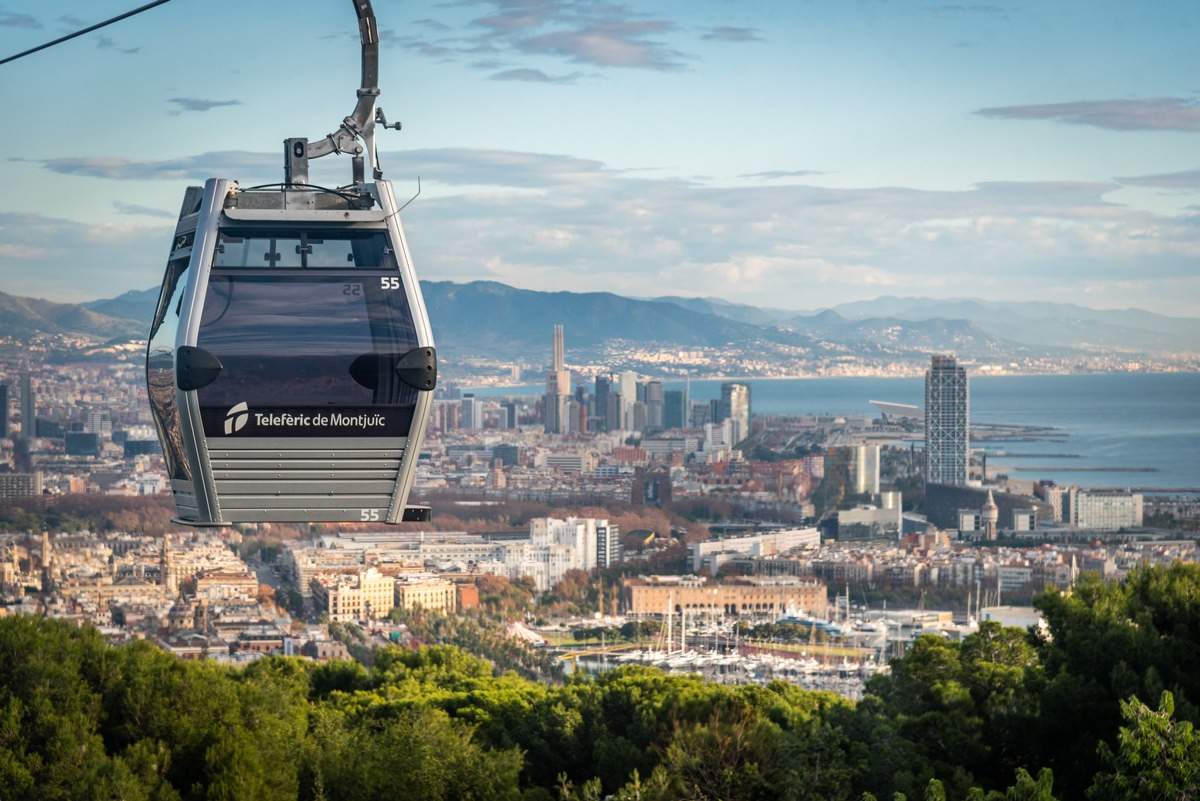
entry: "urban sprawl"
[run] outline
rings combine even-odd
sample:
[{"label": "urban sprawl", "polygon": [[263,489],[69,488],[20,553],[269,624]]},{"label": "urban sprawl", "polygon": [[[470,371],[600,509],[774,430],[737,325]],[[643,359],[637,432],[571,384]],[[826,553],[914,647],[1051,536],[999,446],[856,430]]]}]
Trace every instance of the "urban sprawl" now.
[{"label": "urban sprawl", "polygon": [[[840,680],[877,668],[919,633],[934,630],[959,639],[987,617],[1024,626],[1037,622],[1028,600],[1048,584],[1066,588],[1085,570],[1117,578],[1137,564],[1196,560],[1195,533],[1163,522],[1196,520],[1197,493],[1163,495],[1009,480],[990,474],[971,448],[969,372],[951,356],[932,356],[926,373],[924,409],[880,403],[878,415],[756,416],[749,381],[727,381],[717,399],[701,402],[634,371],[597,372],[583,380],[566,366],[562,326],[556,326],[544,393],[538,396],[477,395],[445,381],[439,386],[412,497],[439,512],[464,518],[462,510],[525,504],[546,510],[516,525],[497,519],[487,530],[447,531],[430,524],[285,526],[266,524],[147,533],[136,516],[107,530],[34,530],[9,513],[0,536],[0,613],[49,615],[94,624],[116,641],[145,638],[180,656],[240,662],[277,652],[331,660],[350,656],[330,627],[356,624],[382,644],[405,640],[396,609],[458,614],[480,607],[481,588],[498,577],[544,595],[578,572],[608,575],[593,613],[552,619],[531,611],[510,621],[510,633],[532,645],[562,644],[564,632],[655,620],[658,640],[597,650],[599,660],[640,661],[747,682],[763,676],[828,681],[829,663],[815,648],[818,639],[854,645],[859,662],[838,655]],[[53,364],[28,360],[0,365],[0,507],[43,515],[68,496],[169,498],[169,486],[148,406],[140,353],[132,349],[107,359]],[[809,651],[771,656],[736,638],[734,624],[782,622],[809,629]],[[854,684],[829,685],[853,696]],[[638,529],[623,521],[656,521]]]}]

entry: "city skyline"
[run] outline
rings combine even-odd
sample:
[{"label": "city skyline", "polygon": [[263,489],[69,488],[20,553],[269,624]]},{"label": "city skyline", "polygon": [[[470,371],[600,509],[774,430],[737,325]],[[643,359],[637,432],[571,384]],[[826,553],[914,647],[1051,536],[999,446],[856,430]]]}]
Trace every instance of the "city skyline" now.
[{"label": "city skyline", "polygon": [[[814,3],[779,8],[718,2],[637,5],[379,2],[382,108],[406,129],[380,133],[382,166],[402,197],[420,195],[404,212],[419,275],[434,280],[490,279],[536,289],[721,297],[755,305],[807,310],[888,294],[1009,300],[1054,297],[1097,308],[1133,307],[1190,317],[1200,296],[1196,142],[1200,113],[1194,85],[1200,8],[1186,3],[1045,3],[1036,7]],[[347,4],[329,2],[296,16],[279,0],[252,4],[174,0],[131,19],[0,67],[8,148],[0,173],[8,190],[0,210],[0,284],[7,293],[65,301],[92,300],[158,284],[183,189],[213,175],[253,184],[280,181],[284,137],[323,137],[352,109],[359,65],[354,20]],[[11,55],[131,9],[129,3],[11,0],[0,6],[0,55]],[[350,175],[346,159],[314,162],[313,181],[344,184]]]}]

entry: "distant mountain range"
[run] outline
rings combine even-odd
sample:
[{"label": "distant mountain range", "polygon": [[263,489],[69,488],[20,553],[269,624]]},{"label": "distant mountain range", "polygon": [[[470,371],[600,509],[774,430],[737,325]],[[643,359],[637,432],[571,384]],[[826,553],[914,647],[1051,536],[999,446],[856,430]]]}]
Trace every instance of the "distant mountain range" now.
[{"label": "distant mountain range", "polygon": [[[765,360],[783,356],[819,363],[834,360],[924,360],[930,352],[952,352],[963,358],[985,363],[1123,355],[1129,358],[1200,355],[1200,319],[1167,317],[1139,310],[1098,311],[1071,304],[1040,302],[993,302],[974,299],[939,300],[888,296],[809,312],[755,307],[712,299],[669,297],[634,299],[608,293],[538,292],[485,281],[466,283],[429,281],[421,282],[440,354],[444,359],[510,361],[538,366],[548,360],[554,323],[565,325],[570,362],[614,364],[614,354],[637,349],[722,349]],[[159,293],[157,287],[79,305],[64,304],[0,294],[0,335],[23,339],[39,334],[72,334],[106,340],[143,337]]]},{"label": "distant mountain range", "polygon": [[[908,333],[912,323],[970,323],[978,333],[985,333],[1002,341],[1042,348],[1063,348],[1085,352],[1200,353],[1200,319],[1170,317],[1136,309],[1116,310],[1096,310],[1072,304],[1039,301],[1021,302],[999,302],[970,299],[937,299],[914,297],[883,296],[873,300],[844,303],[823,311],[798,312],[731,304],[720,300],[668,297],[658,298],[693,310],[754,324],[778,326],[801,332],[853,341],[863,337],[875,338],[899,325]],[[947,327],[943,335],[949,335],[953,327]]]},{"label": "distant mountain range", "polygon": [[[0,292],[0,336],[24,339],[43,334],[72,334],[104,339],[136,336],[137,332],[146,327],[135,316],[122,314],[113,315],[91,308],[91,304],[82,305],[53,302],[10,295]],[[155,290],[150,309],[157,300],[157,290]]]}]

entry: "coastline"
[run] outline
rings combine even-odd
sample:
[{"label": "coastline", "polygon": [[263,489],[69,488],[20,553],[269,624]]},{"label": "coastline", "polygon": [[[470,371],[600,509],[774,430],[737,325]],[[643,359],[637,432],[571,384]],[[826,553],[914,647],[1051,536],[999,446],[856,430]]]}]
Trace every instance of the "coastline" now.
[{"label": "coastline", "polygon": [[[854,374],[813,374],[754,376],[743,375],[665,376],[639,373],[639,380],[655,380],[673,384],[683,383],[689,380],[693,383],[712,382],[764,382],[866,380],[901,380],[924,379],[924,369],[905,373],[881,372]],[[1045,377],[1147,375],[1200,375],[1200,370],[1183,369],[1037,371],[1021,370],[985,369],[968,374],[970,379],[1000,377]],[[512,392],[507,394],[528,396],[545,394],[541,383],[517,382],[499,382],[492,384],[464,384],[459,388],[464,392],[486,391],[492,393],[501,390],[533,390],[526,392]],[[594,383],[596,375],[579,375],[580,380]]]},{"label": "coastline", "polygon": [[[1046,428],[1054,432],[1053,440],[1014,448],[1010,437],[972,435],[972,446],[978,450],[1003,449],[1018,451],[1014,455],[989,456],[989,465],[1016,480],[1052,480],[1062,485],[1111,486],[1200,487],[1200,469],[1194,454],[1200,451],[1200,371],[995,375],[971,376],[970,419],[973,429],[1016,426]],[[884,401],[921,407],[924,403],[923,376],[846,377],[842,378],[749,378],[753,414],[787,417],[828,416],[877,419],[880,411],[870,401]],[[478,397],[495,401],[506,396],[531,400],[545,392],[540,384],[477,389]],[[720,397],[720,385],[729,379],[713,378],[690,381],[690,399],[702,403]],[[666,389],[681,390],[684,380],[665,381]],[[1064,462],[1063,453],[1074,455]]]}]

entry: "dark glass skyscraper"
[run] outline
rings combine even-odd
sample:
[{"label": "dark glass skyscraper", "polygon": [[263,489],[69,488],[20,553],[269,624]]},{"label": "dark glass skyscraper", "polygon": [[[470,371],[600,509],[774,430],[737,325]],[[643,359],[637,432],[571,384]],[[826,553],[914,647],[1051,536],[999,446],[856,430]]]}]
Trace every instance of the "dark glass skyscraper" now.
[{"label": "dark glass skyscraper", "polygon": [[608,430],[608,407],[612,384],[611,376],[602,376],[598,375],[595,380],[594,403],[594,413],[592,417],[595,422],[594,430]]},{"label": "dark glass skyscraper", "polygon": [[21,374],[21,387],[22,437],[27,441],[36,438],[38,434],[36,416],[36,398],[32,383],[30,374],[26,372]]},{"label": "dark glass skyscraper", "polygon": [[645,396],[644,401],[646,405],[646,431],[651,432],[661,431],[664,427],[664,391],[662,382],[658,380],[651,380],[646,382],[644,392]]},{"label": "dark glass skyscraper", "polygon": [[683,428],[687,426],[687,416],[685,400],[686,396],[685,392],[678,390],[665,390],[664,397],[663,426],[668,429]]}]

